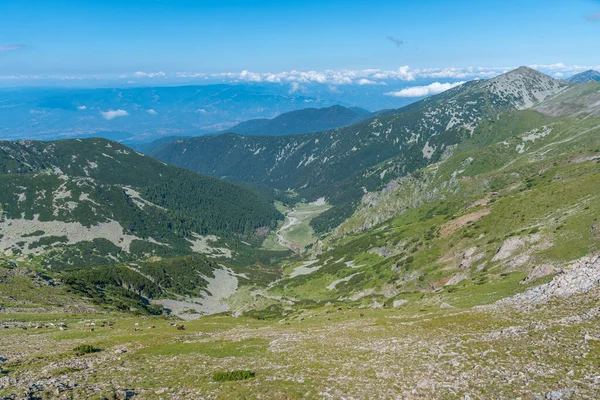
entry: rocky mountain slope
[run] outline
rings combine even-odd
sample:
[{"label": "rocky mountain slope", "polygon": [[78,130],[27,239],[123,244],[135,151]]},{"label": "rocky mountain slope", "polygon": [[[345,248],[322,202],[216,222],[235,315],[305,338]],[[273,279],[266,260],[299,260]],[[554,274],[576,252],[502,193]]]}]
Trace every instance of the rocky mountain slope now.
[{"label": "rocky mountain slope", "polygon": [[[51,142],[20,141],[16,142],[0,142],[0,181],[3,189],[0,193],[1,214],[0,225],[0,252],[29,260],[43,256],[42,264],[56,268],[111,263],[149,256],[173,256],[196,253],[203,253],[230,258],[236,251],[225,247],[218,237],[239,243],[239,238],[257,242],[283,217],[263,196],[249,189],[167,165],[143,155],[115,142],[102,139],[88,139]],[[249,247],[240,243],[240,248]]]},{"label": "rocky mountain slope", "polygon": [[339,302],[365,308],[398,307],[429,298],[438,306],[459,307],[487,304],[522,291],[529,286],[539,284],[566,268],[574,274],[569,280],[569,294],[590,291],[599,284],[597,263],[580,262],[583,258],[600,253],[598,179],[600,175],[600,119],[576,115],[559,117],[544,115],[536,111],[509,111],[481,121],[470,138],[458,145],[452,156],[405,176],[392,180],[381,190],[364,194],[357,211],[330,236],[307,253],[304,260],[288,264],[285,278],[274,284],[261,300],[265,312],[285,314],[285,307],[291,304]]}]

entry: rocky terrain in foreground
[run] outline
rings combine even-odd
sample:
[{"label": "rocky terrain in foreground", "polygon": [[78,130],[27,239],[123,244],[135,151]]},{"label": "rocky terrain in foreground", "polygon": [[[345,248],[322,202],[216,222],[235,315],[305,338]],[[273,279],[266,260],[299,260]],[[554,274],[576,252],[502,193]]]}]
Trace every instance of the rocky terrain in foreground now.
[{"label": "rocky terrain in foreground", "polygon": [[[40,316],[36,319],[14,315],[2,321],[0,396],[7,399],[34,398],[138,398],[142,399],[233,398],[329,398],[484,399],[488,398],[573,399],[594,398],[600,388],[600,292],[597,279],[600,269],[596,260],[584,260],[550,282],[531,291],[532,295],[517,295],[509,301],[501,301],[492,306],[467,310],[449,307],[435,298],[419,302],[415,308],[364,310],[333,306],[300,311],[277,323],[253,319],[216,316],[185,323],[185,330],[177,330],[174,322],[156,317],[126,317],[115,314],[79,316],[73,314]],[[255,372],[255,379],[218,384],[211,377],[215,371],[245,369]],[[100,351],[77,356],[71,349],[85,343],[94,343]],[[587,278],[590,273],[597,278],[592,286]],[[536,302],[544,293],[545,301]]]}]

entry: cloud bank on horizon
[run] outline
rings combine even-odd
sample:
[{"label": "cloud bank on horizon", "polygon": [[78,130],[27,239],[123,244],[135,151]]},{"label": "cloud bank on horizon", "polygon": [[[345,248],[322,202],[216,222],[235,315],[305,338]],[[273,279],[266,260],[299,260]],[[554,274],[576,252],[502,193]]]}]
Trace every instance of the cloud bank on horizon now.
[{"label": "cloud bank on horizon", "polygon": [[[298,90],[300,84],[347,85],[385,85],[390,82],[409,82],[429,79],[463,81],[477,79],[489,79],[518,67],[473,67],[425,68],[421,69],[408,66],[402,66],[394,70],[373,68],[369,69],[355,70],[349,69],[316,71],[318,70],[302,71],[296,70],[277,72],[254,72],[247,70],[236,72],[207,73],[201,72],[183,72],[167,73],[163,71],[154,71],[150,72],[138,71],[133,73],[110,76],[105,75],[77,76],[43,75],[16,75],[0,76],[0,81],[55,80],[65,81],[72,80],[120,81],[134,84],[144,81],[168,80],[172,82],[183,81],[192,81],[202,83],[285,83],[294,84],[294,90]],[[600,69],[600,65],[595,66],[568,65],[561,63],[553,64],[534,64],[528,66],[556,78],[564,78],[591,69]]]},{"label": "cloud bank on horizon", "polygon": [[[90,87],[99,86],[119,86],[188,85],[203,85],[219,83],[230,84],[248,83],[265,85],[270,84],[289,85],[289,94],[298,92],[305,93],[311,88],[319,90],[319,85],[332,92],[337,91],[339,87],[348,87],[352,86],[380,88],[389,87],[386,91],[377,89],[378,94],[393,98],[411,99],[424,97],[437,94],[471,80],[492,78],[516,68],[508,67],[425,68],[421,69],[404,66],[394,70],[376,68],[357,70],[346,69],[342,70],[307,71],[257,72],[246,70],[239,72],[206,73],[200,72],[181,72],[169,73],[162,71],[137,71],[133,73],[110,76],[0,76],[0,86],[11,86],[45,84],[64,84],[68,81],[79,81],[78,85]],[[600,70],[600,66],[567,65],[563,63],[535,64],[528,66],[559,79],[564,79],[581,72],[592,69]],[[124,110],[109,110],[100,114],[107,120],[130,115]],[[148,110],[147,114],[154,115],[159,114],[154,110]]]}]

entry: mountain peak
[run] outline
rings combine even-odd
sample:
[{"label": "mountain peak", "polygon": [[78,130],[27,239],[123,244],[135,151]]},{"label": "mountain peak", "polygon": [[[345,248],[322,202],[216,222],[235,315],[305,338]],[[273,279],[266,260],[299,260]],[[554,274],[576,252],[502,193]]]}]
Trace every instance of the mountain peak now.
[{"label": "mountain peak", "polygon": [[533,74],[542,74],[542,73],[530,67],[526,66],[521,66],[510,72],[515,72]]},{"label": "mountain peak", "polygon": [[569,82],[574,83],[584,83],[592,81],[600,81],[600,72],[595,70],[588,70],[581,73],[575,75],[570,78],[569,77]]},{"label": "mountain peak", "polygon": [[564,81],[553,78],[534,69],[522,65],[521,67],[498,76],[486,82],[485,89],[499,97],[502,101],[506,101],[518,109],[528,109],[565,89],[568,84]]},{"label": "mountain peak", "polygon": [[527,66],[520,66],[520,67],[504,73],[496,77],[491,79],[491,81],[496,80],[500,80],[509,78],[510,79],[521,79],[524,77],[537,77],[552,80],[557,80],[539,71]]}]

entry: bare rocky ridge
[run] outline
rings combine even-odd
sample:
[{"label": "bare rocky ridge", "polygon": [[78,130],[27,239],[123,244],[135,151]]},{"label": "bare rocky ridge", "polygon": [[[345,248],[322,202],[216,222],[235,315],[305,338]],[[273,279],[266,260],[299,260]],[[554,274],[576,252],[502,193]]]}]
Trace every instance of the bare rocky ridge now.
[{"label": "bare rocky ridge", "polygon": [[567,267],[560,270],[557,276],[553,278],[551,282],[533,288],[525,292],[509,298],[501,300],[495,304],[500,306],[505,305],[532,305],[547,302],[555,297],[567,297],[588,292],[600,286],[600,256],[596,255],[582,258],[576,261]]},{"label": "bare rocky ridge", "polygon": [[497,96],[502,100],[510,102],[516,109],[521,110],[529,108],[559,93],[568,87],[568,82],[555,79],[527,67],[520,67],[520,68],[499,76],[490,80],[483,85],[484,90],[488,90]]}]

